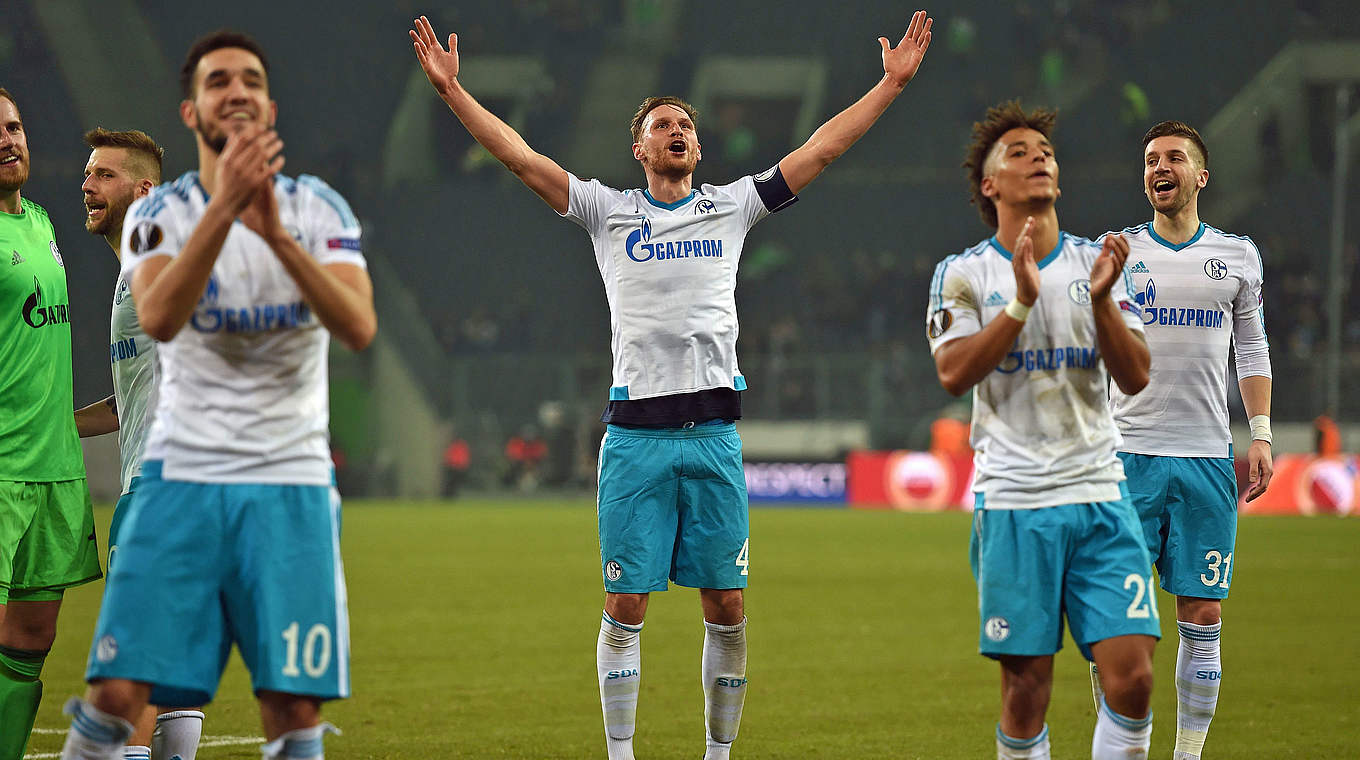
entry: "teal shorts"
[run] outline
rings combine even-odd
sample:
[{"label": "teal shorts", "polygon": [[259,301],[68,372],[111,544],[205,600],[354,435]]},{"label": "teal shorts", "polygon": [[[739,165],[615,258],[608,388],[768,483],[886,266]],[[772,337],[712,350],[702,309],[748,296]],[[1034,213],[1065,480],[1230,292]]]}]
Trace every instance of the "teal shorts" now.
[{"label": "teal shorts", "polygon": [[1090,644],[1117,636],[1137,634],[1161,637],[1150,560],[1136,516],[1126,496],[1119,501],[1064,505],[1033,509],[985,509],[983,494],[977,494],[970,551],[974,576],[978,584],[980,619],[979,650],[985,656],[1042,656],[1056,653],[1062,646],[1064,615],[1082,655],[1091,660]]},{"label": "teal shorts", "polygon": [[1232,458],[1174,457],[1124,453],[1117,454],[1122,460],[1133,504],[1140,517],[1145,537],[1159,575],[1162,589],[1181,597],[1221,599],[1228,597],[1232,576],[1237,520],[1238,493]]},{"label": "teal shorts", "polygon": [[678,429],[633,428],[609,425],[601,445],[598,490],[598,516],[601,565],[605,588],[609,593],[644,593],[668,589],[668,579],[683,587],[731,589],[747,587],[749,556],[749,517],[740,438],[733,423],[719,422]]},{"label": "teal shorts", "polygon": [[212,700],[233,642],[252,675],[253,688],[329,699],[349,696],[349,631],[344,576],[339,552],[340,502],[334,487],[307,485],[201,483],[162,480],[160,461],[148,461],[116,534],[117,559],[111,567],[87,665],[86,680],[117,678],[150,683],[152,703],[195,707]]},{"label": "teal shorts", "polygon": [[110,567],[118,547],[118,535],[125,517],[133,500],[133,495],[141,480],[141,476],[134,476],[130,481],[128,491],[120,496],[116,504],[109,531],[108,550],[108,557],[106,562]]}]

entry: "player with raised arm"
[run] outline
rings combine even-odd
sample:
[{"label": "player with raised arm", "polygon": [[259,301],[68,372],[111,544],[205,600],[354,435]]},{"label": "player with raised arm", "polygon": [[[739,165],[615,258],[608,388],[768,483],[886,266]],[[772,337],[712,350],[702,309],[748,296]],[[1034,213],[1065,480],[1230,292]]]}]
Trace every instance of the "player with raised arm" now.
[{"label": "player with raised arm", "polygon": [[613,382],[602,420],[609,425],[601,445],[598,493],[599,540],[606,599],[597,644],[597,669],[609,759],[631,760],[641,661],[639,640],[650,592],[667,590],[668,581],[699,589],[705,624],[701,676],[705,694],[706,760],[725,760],[737,735],[746,689],[746,644],[743,596],[749,565],[748,507],[736,420],[741,417],[740,392],[747,387],[735,357],[738,328],[734,291],[745,234],[759,220],[795,201],[798,193],[868,130],[915,74],[930,43],[932,21],[919,10],[897,46],[879,37],[885,75],[865,96],[818,128],[807,142],[765,172],[721,186],[694,184],[693,173],[702,154],[693,107],[676,97],[646,98],[632,120],[632,151],[646,178],[645,188],[619,191],[594,180],[582,181],[528,146],[521,136],[475,101],[460,83],[457,35],[449,35],[447,51],[424,16],[410,33],[417,56],[432,85],[474,138],[556,211],[589,231],[611,311]]},{"label": "player with raised arm", "polygon": [[239,646],[260,705],[268,759],[322,759],[321,702],[349,696],[347,599],[339,551],[339,507],[328,448],[327,356],[331,335],[355,351],[367,346],[376,330],[372,291],[361,252],[359,223],[341,196],[313,176],[285,177],[265,54],[254,39],[222,30],[194,42],[181,72],[183,124],[195,132],[199,167],[132,204],[122,235],[122,276],[129,281],[141,328],[159,343],[161,378],[155,415],[145,445],[141,479],[118,534],[119,548],[109,579],[89,658],[87,700],[71,699],[66,708],[73,717],[62,758],[100,760],[115,759],[145,704],[203,705],[213,697],[232,642]]},{"label": "player with raised arm", "polygon": [[[1143,187],[1154,212],[1154,220],[1120,232],[1130,245],[1129,263],[1152,356],[1149,387],[1136,397],[1112,389],[1111,408],[1124,442],[1118,449],[1163,589],[1175,595],[1179,644],[1175,673],[1178,707],[1174,760],[1198,760],[1216,708],[1222,674],[1220,650],[1221,606],[1232,580],[1238,501],[1227,406],[1229,350],[1233,348],[1238,383],[1253,438],[1249,448],[1249,502],[1264,493],[1272,476],[1270,415],[1272,379],[1261,297],[1263,271],[1260,253],[1251,239],[1227,233],[1202,223],[1197,210],[1198,193],[1208,184],[1208,150],[1198,132],[1187,124],[1168,120],[1152,127],[1143,138]],[[1099,697],[1099,677],[1093,677],[1093,687]]]},{"label": "player with raised arm", "polygon": [[[80,437],[119,432],[121,491],[109,532],[109,563],[117,553],[118,533],[140,479],[142,452],[157,394],[158,376],[156,345],[140,327],[127,279],[120,276],[115,287],[110,326],[110,358],[115,394],[74,412]],[[149,136],[139,130],[115,131],[97,128],[86,133],[84,139],[91,148],[82,187],[88,232],[103,237],[119,260],[124,218],[133,201],[147,195],[161,180],[164,150]],[[157,709],[149,706],[139,718],[124,750],[124,760],[178,758],[193,760],[202,731],[203,712],[197,710]]]},{"label": "player with raised arm", "polygon": [[1058,165],[1050,138],[1057,115],[1041,109],[1025,112],[1017,101],[991,108],[975,126],[967,158],[973,202],[996,235],[938,264],[930,288],[926,328],[941,385],[954,396],[973,388],[972,444],[975,450],[975,508],[970,555],[979,591],[980,653],[1000,661],[1002,704],[995,745],[999,760],[1050,758],[1046,714],[1051,692],[1054,654],[1061,647],[1064,617],[1083,656],[1100,664],[1106,692],[1091,745],[1094,760],[1145,758],[1151,732],[1152,653],[1159,631],[1149,559],[1115,451],[1118,436],[1108,408],[1107,379],[1131,395],[1147,384],[1149,359],[1138,308],[1123,270],[1128,245],[1118,236],[1107,237],[1102,245],[1062,232],[1057,221]]},{"label": "player with raised arm", "polygon": [[42,694],[41,671],[53,643],[64,590],[101,577],[91,502],[86,484],[84,461],[72,415],[73,379],[68,295],[64,264],[46,210],[20,193],[30,174],[30,155],[21,114],[12,94],[0,87],[0,249],[6,258],[0,266],[0,675],[0,760],[23,758]]}]

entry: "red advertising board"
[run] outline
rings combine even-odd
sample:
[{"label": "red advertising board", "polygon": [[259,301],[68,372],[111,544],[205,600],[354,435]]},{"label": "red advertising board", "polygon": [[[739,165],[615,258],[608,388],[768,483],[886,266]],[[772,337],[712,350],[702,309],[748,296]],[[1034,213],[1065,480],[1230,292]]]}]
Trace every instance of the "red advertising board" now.
[{"label": "red advertising board", "polygon": [[[847,501],[854,508],[914,510],[971,510],[973,503],[971,454],[951,454],[905,451],[856,451],[849,454],[846,461]],[[1267,492],[1252,502],[1239,504],[1242,514],[1315,514],[1360,515],[1360,456],[1350,455],[1319,457],[1312,455],[1282,454],[1274,458],[1274,474]],[[1236,462],[1240,493],[1245,495],[1247,488],[1247,462],[1240,456]]]},{"label": "red advertising board", "polygon": [[[1274,474],[1267,491],[1260,497],[1249,503],[1242,501],[1239,508],[1245,514],[1327,514],[1350,515],[1360,511],[1360,457],[1353,455],[1322,457],[1312,455],[1282,454],[1273,459]],[[1244,458],[1239,458],[1236,463],[1239,476],[1239,492],[1244,495],[1247,489],[1247,466]]]},{"label": "red advertising board", "polygon": [[883,508],[905,510],[921,510],[972,509],[972,454],[943,454],[907,451],[855,451],[847,456],[847,501],[855,508]]}]

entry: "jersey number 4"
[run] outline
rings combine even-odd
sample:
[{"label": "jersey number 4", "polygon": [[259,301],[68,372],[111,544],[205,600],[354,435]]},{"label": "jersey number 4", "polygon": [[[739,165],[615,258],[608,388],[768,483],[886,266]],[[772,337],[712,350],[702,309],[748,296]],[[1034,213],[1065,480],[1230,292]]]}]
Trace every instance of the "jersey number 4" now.
[{"label": "jersey number 4", "polygon": [[749,536],[744,543],[735,561],[735,565],[741,568],[740,576],[748,576],[749,564]]}]

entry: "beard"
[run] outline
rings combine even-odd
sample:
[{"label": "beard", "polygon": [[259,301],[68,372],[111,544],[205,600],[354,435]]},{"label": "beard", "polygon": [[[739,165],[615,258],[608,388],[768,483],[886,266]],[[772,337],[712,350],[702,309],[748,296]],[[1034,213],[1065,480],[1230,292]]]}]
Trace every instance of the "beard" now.
[{"label": "beard", "polygon": [[201,111],[195,107],[196,121],[197,125],[195,130],[200,136],[205,144],[209,147],[216,153],[220,155],[225,148],[228,141],[228,134],[219,127],[216,132],[211,132],[204,126],[206,122]]},{"label": "beard", "polygon": [[0,192],[9,193],[20,190],[27,181],[30,174],[28,161],[26,156],[20,155],[19,161],[11,165],[0,167]]},{"label": "beard", "polygon": [[114,230],[120,230],[128,208],[131,202],[131,198],[123,202],[111,202],[105,207],[103,216],[100,220],[93,222],[87,218],[85,222],[85,228],[90,234],[107,237]]},{"label": "beard", "polygon": [[1165,216],[1175,216],[1188,205],[1195,195],[1193,190],[1183,185],[1177,187],[1176,191],[1168,200],[1160,202],[1155,200],[1155,195],[1149,188],[1148,196],[1154,211]]},{"label": "beard", "polygon": [[663,177],[679,179],[692,175],[697,167],[699,158],[697,154],[688,153],[682,158],[675,157],[668,151],[663,151],[655,158],[649,162],[649,166],[655,174]]}]

